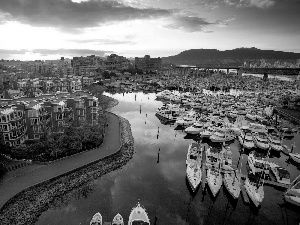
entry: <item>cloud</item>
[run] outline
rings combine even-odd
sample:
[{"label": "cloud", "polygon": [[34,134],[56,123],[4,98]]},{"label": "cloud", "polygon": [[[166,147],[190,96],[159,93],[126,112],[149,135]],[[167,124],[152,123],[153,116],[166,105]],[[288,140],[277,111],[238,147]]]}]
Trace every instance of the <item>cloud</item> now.
[{"label": "cloud", "polygon": [[[53,27],[69,32],[77,32],[83,28],[91,28],[119,22],[140,19],[163,19],[168,20],[168,24],[164,27],[171,29],[175,29],[184,30],[190,32],[203,31],[203,27],[212,24],[205,20],[205,19],[193,14],[187,15],[189,13],[180,10],[164,9],[155,8],[147,6],[139,6],[135,0],[129,1],[103,0],[93,0],[77,2],[74,2],[70,0],[0,0],[0,12],[5,13],[6,17],[13,21],[17,21],[24,24],[28,24],[32,26],[41,27]],[[102,39],[98,41],[111,44],[122,44],[122,41],[111,41]]]},{"label": "cloud", "polygon": [[8,56],[9,55],[19,55],[28,53],[33,54],[39,54],[43,56],[54,55],[59,55],[78,56],[83,56],[92,55],[103,56],[106,54],[111,53],[115,53],[112,51],[94,50],[90,49],[39,49],[27,50],[29,49],[14,50],[0,49],[0,55]]},{"label": "cloud", "polygon": [[172,22],[163,26],[164,27],[170,29],[184,30],[190,32],[195,32],[204,31],[203,27],[210,25],[215,23],[212,23],[208,22],[203,18],[202,18],[195,16],[175,16],[172,18]]},{"label": "cloud", "polygon": [[275,4],[275,0],[225,0],[224,2],[229,5],[235,6],[238,7],[250,7],[267,8],[273,6]]},{"label": "cloud", "polygon": [[105,39],[72,39],[74,40],[69,40],[67,41],[74,42],[80,44],[90,43],[97,44],[113,45],[117,45],[122,44],[132,45],[136,44],[135,42],[126,40],[121,40]]},{"label": "cloud", "polygon": [[235,20],[235,18],[229,18],[231,19],[223,20],[217,20],[215,23],[217,27],[227,27],[231,21]]},{"label": "cloud", "polygon": [[147,19],[163,17],[170,15],[170,11],[164,9],[148,8],[138,8],[119,2],[112,0],[96,0],[84,1],[79,3],[68,0],[0,0],[0,10],[4,13],[8,13],[11,17],[12,20],[38,27],[55,27],[63,29],[85,28],[90,27],[97,27],[108,23],[132,20],[137,19]]},{"label": "cloud", "polygon": [[267,8],[273,6],[275,3],[275,1],[271,0],[250,0],[250,6],[255,6],[261,8]]}]

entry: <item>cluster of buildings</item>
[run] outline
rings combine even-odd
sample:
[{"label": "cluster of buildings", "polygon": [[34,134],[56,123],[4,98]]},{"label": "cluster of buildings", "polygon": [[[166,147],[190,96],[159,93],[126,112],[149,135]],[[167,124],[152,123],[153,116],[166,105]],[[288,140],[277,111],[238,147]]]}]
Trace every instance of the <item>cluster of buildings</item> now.
[{"label": "cluster of buildings", "polygon": [[82,91],[77,91],[72,93],[62,92],[54,95],[48,94],[41,95],[37,98],[22,98],[15,100],[8,99],[0,102],[0,142],[4,143],[11,146],[17,146],[21,144],[26,140],[32,140],[39,139],[48,132],[64,132],[65,128],[70,126],[79,127],[85,124],[94,125],[98,124],[99,111],[101,108],[98,104],[98,99],[89,93]]}]

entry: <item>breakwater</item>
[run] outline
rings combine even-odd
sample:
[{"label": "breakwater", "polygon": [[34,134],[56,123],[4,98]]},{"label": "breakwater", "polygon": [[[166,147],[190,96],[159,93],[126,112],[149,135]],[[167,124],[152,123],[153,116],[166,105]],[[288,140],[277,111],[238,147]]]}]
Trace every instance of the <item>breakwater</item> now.
[{"label": "breakwater", "polygon": [[119,117],[120,126],[121,148],[115,153],[102,159],[97,162],[76,169],[68,173],[36,185],[24,190],[16,195],[11,199],[1,208],[0,215],[0,220],[2,225],[10,224],[8,225],[34,224],[37,220],[41,213],[48,209],[50,204],[57,198],[84,186],[88,183],[112,171],[120,168],[126,164],[132,157],[134,152],[134,142],[131,130],[131,125],[126,119]]}]

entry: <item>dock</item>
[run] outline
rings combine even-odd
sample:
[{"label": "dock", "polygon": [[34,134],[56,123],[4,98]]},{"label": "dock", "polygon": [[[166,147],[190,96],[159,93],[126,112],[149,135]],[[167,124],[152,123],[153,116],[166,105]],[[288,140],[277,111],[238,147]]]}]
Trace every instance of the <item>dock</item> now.
[{"label": "dock", "polygon": [[[207,170],[206,163],[206,151],[207,150],[203,149],[202,160],[202,182],[201,180],[202,186],[202,191],[206,190],[205,189],[206,181],[206,177],[207,173],[206,175]],[[203,147],[204,149],[204,146]]]},{"label": "dock", "polygon": [[274,110],[274,112],[287,119],[291,121],[292,122],[299,124],[300,124],[300,118],[296,117],[297,115],[296,113],[296,116],[292,115],[293,114],[295,113],[290,113],[294,110],[286,110],[281,108],[275,107]]}]

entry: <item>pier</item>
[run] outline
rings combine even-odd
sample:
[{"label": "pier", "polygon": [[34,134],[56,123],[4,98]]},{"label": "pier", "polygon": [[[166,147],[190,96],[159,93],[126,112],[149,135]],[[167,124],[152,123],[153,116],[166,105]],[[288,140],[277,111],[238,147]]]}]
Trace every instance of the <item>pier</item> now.
[{"label": "pier", "polygon": [[[274,113],[275,113],[291,121],[292,122],[296,122],[294,123],[300,124],[300,117],[298,118],[292,115],[290,114],[292,113],[288,113],[288,109],[286,113],[284,109],[281,109],[277,107],[274,108]],[[298,112],[295,113],[299,113],[298,115],[298,117],[300,113]]]}]

